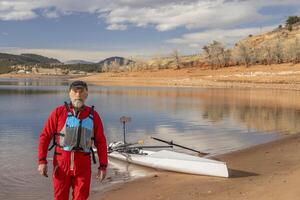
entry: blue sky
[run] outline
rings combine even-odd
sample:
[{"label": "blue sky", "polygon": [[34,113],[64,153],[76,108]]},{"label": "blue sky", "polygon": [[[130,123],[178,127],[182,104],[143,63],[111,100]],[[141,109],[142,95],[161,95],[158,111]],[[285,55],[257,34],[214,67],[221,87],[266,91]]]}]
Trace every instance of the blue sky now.
[{"label": "blue sky", "polygon": [[135,58],[157,56],[170,54],[174,49],[178,49],[181,54],[192,54],[199,53],[204,45],[214,40],[218,40],[229,46],[250,34],[257,34],[273,29],[284,22],[288,15],[300,15],[300,1],[292,0],[279,1],[233,0],[130,0],[117,0],[113,1],[103,0],[0,0],[0,52],[5,52],[18,54],[23,53],[34,53],[57,58],[63,61],[74,59],[82,59],[92,61],[97,61],[110,56],[122,56]]}]

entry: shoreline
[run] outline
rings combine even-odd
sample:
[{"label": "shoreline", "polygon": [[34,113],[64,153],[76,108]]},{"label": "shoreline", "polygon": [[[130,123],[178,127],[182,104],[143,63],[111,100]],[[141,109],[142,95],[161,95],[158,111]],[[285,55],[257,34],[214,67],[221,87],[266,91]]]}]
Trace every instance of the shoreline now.
[{"label": "shoreline", "polygon": [[55,78],[68,80],[70,81],[80,79],[94,85],[103,86],[129,86],[164,87],[183,87],[206,88],[230,88],[247,89],[251,88],[258,89],[272,89],[295,90],[300,90],[300,64],[296,64],[284,63],[286,64],[269,65],[271,66],[260,65],[248,67],[240,66],[229,67],[215,70],[206,68],[199,68],[195,67],[191,68],[184,68],[177,70],[172,69],[150,70],[123,72],[116,72],[96,73],[88,75],[55,75],[21,74],[0,74],[0,78],[16,79],[20,79],[24,78],[29,79],[34,79]]},{"label": "shoreline", "polygon": [[295,65],[288,63],[285,64],[272,65],[268,66],[260,65],[248,67],[242,66],[238,66],[219,69],[216,70],[199,68],[195,67],[191,68],[185,68],[178,70],[171,69],[153,70],[148,70],[136,72],[124,72],[112,73],[114,72],[101,73],[84,77],[81,79],[93,84],[101,86],[134,86],[169,87],[183,87],[206,88],[230,88],[247,89],[251,88],[258,89],[273,89],[296,90],[300,90],[300,64]]},{"label": "shoreline", "polygon": [[297,199],[300,194],[300,192],[297,188],[300,183],[300,153],[299,149],[300,145],[300,134],[286,136],[280,139],[226,154],[217,156],[216,158],[226,162],[230,171],[230,178],[222,178],[175,173],[171,172],[157,171],[156,175],[131,181],[122,185],[113,186],[102,193],[95,194],[90,198],[93,200],[109,200],[120,199],[125,196],[131,196],[131,200],[141,200],[164,199],[180,200],[185,199],[196,200],[211,200],[220,199],[224,200],[239,199],[271,200],[276,199]]}]

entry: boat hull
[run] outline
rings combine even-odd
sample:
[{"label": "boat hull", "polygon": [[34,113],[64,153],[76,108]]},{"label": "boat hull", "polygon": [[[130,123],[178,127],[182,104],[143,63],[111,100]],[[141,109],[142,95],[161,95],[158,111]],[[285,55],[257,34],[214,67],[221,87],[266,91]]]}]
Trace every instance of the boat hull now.
[{"label": "boat hull", "polygon": [[108,157],[124,161],[131,163],[145,166],[158,169],[177,172],[193,174],[214,176],[221,177],[229,177],[228,171],[226,163],[206,158],[198,157],[172,151],[164,150],[158,151],[156,152],[143,150],[143,154],[144,153],[148,155],[131,154],[120,152],[111,152]]}]

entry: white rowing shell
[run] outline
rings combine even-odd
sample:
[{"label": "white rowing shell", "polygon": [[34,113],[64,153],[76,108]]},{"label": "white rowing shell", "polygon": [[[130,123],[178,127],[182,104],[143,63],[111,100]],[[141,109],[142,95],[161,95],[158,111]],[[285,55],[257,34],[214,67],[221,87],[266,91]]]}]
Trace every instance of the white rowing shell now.
[{"label": "white rowing shell", "polygon": [[142,150],[142,152],[148,155],[131,154],[120,152],[113,152],[109,154],[109,157],[125,161],[136,164],[158,169],[192,174],[205,175],[223,177],[229,177],[228,171],[226,163],[206,158],[203,158],[185,154],[167,150],[161,150],[156,152],[150,151]]}]

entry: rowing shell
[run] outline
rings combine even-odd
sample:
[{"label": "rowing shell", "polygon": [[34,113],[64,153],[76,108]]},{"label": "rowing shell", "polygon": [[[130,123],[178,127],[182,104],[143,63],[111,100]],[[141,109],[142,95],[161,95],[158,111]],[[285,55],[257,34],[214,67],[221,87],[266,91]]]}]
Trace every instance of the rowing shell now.
[{"label": "rowing shell", "polygon": [[108,157],[124,161],[131,163],[149,167],[164,170],[193,174],[214,176],[221,177],[229,177],[228,171],[226,163],[206,158],[198,157],[181,153],[176,152],[167,150],[161,150],[156,152],[152,151],[145,150],[141,150],[141,154],[132,154],[121,152],[115,151],[110,153]]}]

